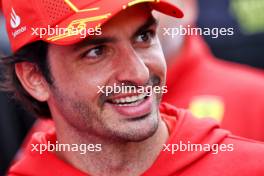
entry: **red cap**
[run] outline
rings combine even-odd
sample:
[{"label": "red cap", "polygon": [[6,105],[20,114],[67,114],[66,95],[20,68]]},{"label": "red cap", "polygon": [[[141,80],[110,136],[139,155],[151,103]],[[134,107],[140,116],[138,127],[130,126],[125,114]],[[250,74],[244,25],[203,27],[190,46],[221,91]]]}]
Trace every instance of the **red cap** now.
[{"label": "red cap", "polygon": [[[12,49],[15,52],[22,47],[37,40],[42,40],[50,43],[62,45],[67,45],[75,43],[82,40],[80,33],[76,34],[70,29],[74,28],[80,30],[86,29],[87,31],[92,28],[95,29],[107,21],[119,12],[131,6],[141,3],[149,3],[153,9],[174,17],[181,18],[183,17],[183,12],[177,7],[163,0],[89,0],[29,0],[25,1],[21,0],[3,0],[3,9],[6,20],[6,26]],[[37,35],[37,29],[48,29],[48,27],[55,29],[66,29],[66,32],[60,34],[56,31],[54,35],[49,34],[41,36]]]}]

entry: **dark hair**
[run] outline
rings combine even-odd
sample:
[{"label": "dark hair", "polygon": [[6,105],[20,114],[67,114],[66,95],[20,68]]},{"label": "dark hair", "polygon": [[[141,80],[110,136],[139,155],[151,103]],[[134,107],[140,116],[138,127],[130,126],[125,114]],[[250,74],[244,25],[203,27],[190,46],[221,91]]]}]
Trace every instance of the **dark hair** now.
[{"label": "dark hair", "polygon": [[32,97],[23,87],[16,74],[15,69],[15,64],[21,62],[30,62],[36,65],[41,73],[44,77],[48,83],[52,85],[52,77],[50,71],[49,64],[47,56],[48,48],[48,44],[42,41],[38,41],[25,46],[13,55],[8,57],[1,58],[0,61],[1,78],[0,89],[7,92],[11,93],[12,97],[19,101],[23,106],[27,110],[31,112],[35,116],[46,118],[50,118],[51,114],[47,102],[41,102]]}]

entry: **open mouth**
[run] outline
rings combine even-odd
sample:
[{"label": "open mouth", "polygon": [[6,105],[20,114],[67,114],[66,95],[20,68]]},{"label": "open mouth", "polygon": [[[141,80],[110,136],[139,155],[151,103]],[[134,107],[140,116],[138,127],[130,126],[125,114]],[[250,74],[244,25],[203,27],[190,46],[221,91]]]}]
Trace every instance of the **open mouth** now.
[{"label": "open mouth", "polygon": [[107,102],[117,106],[135,106],[139,104],[149,97],[150,95],[151,94],[146,92],[141,94],[136,95],[132,95],[124,97],[118,98],[107,100]]},{"label": "open mouth", "polygon": [[151,113],[152,109],[152,104],[153,98],[151,95],[151,93],[144,93],[140,94],[126,94],[118,95],[107,100],[106,102],[106,106],[120,114],[123,118],[129,119],[133,118],[134,119],[144,116]]}]

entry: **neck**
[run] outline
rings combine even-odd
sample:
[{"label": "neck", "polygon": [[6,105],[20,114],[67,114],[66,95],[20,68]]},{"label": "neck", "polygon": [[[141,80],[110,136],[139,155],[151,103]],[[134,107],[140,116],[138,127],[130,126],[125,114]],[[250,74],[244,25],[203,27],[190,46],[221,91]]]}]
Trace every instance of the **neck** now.
[{"label": "neck", "polygon": [[[81,145],[87,144],[86,146],[90,144],[101,144],[101,151],[94,151],[90,152],[86,150],[86,154],[80,154],[80,151],[76,151],[64,152],[61,151],[57,153],[60,158],[69,163],[80,170],[86,173],[91,173],[94,175],[98,175],[102,176],[107,175],[125,175],[129,176],[140,175],[152,165],[158,156],[162,149],[163,145],[167,141],[169,134],[165,123],[161,120],[160,120],[158,129],[154,135],[147,139],[143,141],[139,142],[124,142],[102,139],[96,136],[87,135],[87,133],[79,132],[71,127],[63,128],[56,126],[57,136],[59,143],[64,144],[76,144]],[[60,125],[61,123],[55,123]],[[96,149],[95,147],[90,149]],[[62,131],[60,130],[65,129]]]}]

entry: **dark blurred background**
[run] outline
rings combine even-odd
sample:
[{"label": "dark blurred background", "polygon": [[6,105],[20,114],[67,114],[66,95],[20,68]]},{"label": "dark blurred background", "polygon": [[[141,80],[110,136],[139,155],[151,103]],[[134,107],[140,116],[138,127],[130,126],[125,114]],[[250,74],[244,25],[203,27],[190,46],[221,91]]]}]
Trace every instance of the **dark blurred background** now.
[{"label": "dark blurred background", "polygon": [[204,36],[205,40],[206,40],[215,56],[223,59],[253,66],[259,68],[263,69],[264,67],[264,1],[262,0],[199,0],[199,14],[197,23],[199,27],[206,27],[210,28],[219,27],[224,27],[228,28],[233,27],[235,35],[231,37],[227,36],[222,36],[217,39],[214,39],[209,36]]}]

